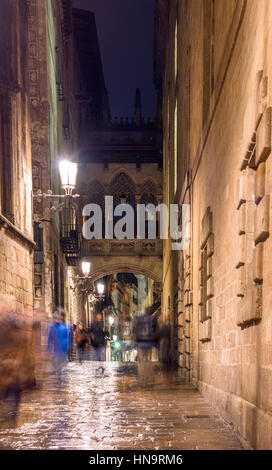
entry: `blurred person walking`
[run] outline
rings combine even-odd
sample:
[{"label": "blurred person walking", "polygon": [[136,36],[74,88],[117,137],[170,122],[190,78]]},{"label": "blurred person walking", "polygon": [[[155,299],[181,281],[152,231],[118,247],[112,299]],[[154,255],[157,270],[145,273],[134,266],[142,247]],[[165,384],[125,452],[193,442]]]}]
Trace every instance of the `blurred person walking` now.
[{"label": "blurred person walking", "polygon": [[62,370],[65,365],[67,361],[68,354],[68,350],[70,339],[70,333],[65,323],[65,313],[63,309],[58,309],[54,314],[53,318],[53,322],[50,327],[49,331],[48,340],[48,349],[49,353],[53,354],[53,364],[56,377],[60,385],[62,382]]},{"label": "blurred person walking", "polygon": [[84,329],[83,324],[79,323],[75,331],[74,336],[74,341],[76,345],[77,349],[77,356],[79,363],[83,363],[82,362],[85,358],[85,356],[86,348],[89,343],[89,338],[87,333]]},{"label": "blurred person walking", "polygon": [[[92,361],[105,361],[105,352],[106,338],[110,335],[104,328],[104,323],[102,317],[102,313],[97,311],[96,315],[96,319],[91,325],[89,330],[90,334],[91,344],[93,349],[92,356]],[[100,367],[101,370],[104,371],[104,367]]]},{"label": "blurred person walking", "polygon": [[152,355],[152,348],[157,346],[158,338],[159,334],[158,325],[157,319],[152,317],[154,311],[154,307],[148,307],[144,315],[139,315],[136,320],[134,334],[136,342],[137,348],[137,354],[138,372],[140,385],[146,387],[152,381],[153,375],[153,369],[151,361]]},{"label": "blurred person walking", "polygon": [[16,306],[10,306],[1,301],[0,310],[0,397],[1,405],[0,409],[9,420],[15,424],[22,390],[31,389],[35,384],[35,360],[32,348],[32,330],[31,326],[18,321],[18,316],[16,310]]},{"label": "blurred person walking", "polygon": [[172,366],[170,352],[171,336],[169,324],[163,323],[159,325],[158,339],[159,355],[159,359],[162,365],[162,374],[166,379],[170,378],[170,375]]}]

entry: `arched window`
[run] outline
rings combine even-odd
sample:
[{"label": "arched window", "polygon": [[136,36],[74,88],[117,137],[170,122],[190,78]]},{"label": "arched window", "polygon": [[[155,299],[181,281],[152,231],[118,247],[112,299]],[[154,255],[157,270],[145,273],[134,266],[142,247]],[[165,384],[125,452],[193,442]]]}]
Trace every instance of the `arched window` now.
[{"label": "arched window", "polygon": [[[120,204],[127,204],[131,205],[134,209],[134,232],[135,238],[137,231],[137,214],[135,209],[136,207],[136,201],[135,194],[136,190],[135,185],[131,178],[124,172],[120,172],[113,180],[110,186],[110,193],[113,197],[113,201],[114,207]],[[114,220],[114,224],[121,218],[115,215]]]},{"label": "arched window", "polygon": [[114,206],[122,203],[131,204],[134,208],[136,204],[135,197],[135,186],[131,178],[126,174],[126,173],[122,172],[114,178],[110,186],[110,195],[112,195],[114,199]]},{"label": "arched window", "polygon": [[148,180],[142,185],[141,192],[141,198],[140,200],[141,204],[152,204],[157,205],[157,200],[156,196],[157,192],[157,188],[154,182],[150,180]]}]

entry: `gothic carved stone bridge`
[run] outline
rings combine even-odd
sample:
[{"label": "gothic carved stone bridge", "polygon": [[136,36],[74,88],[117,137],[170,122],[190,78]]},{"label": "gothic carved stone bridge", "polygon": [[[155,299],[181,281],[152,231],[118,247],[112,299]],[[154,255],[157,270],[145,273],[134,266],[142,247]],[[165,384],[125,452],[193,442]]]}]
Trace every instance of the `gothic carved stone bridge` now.
[{"label": "gothic carved stone bridge", "polygon": [[90,260],[92,265],[91,272],[94,281],[106,275],[119,272],[130,272],[136,274],[141,274],[152,279],[156,282],[161,283],[162,279],[162,240],[126,240],[84,240],[82,250],[83,257]]}]

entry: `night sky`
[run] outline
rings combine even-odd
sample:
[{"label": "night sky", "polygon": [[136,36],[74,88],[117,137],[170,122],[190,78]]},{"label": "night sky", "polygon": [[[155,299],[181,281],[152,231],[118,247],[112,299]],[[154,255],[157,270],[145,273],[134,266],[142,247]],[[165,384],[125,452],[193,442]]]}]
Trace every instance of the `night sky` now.
[{"label": "night sky", "polygon": [[95,13],[106,86],[108,87],[112,117],[130,116],[134,115],[134,102],[135,92],[137,87],[141,88],[143,116],[148,117],[154,117],[156,110],[156,93],[153,83],[153,44],[154,22],[154,0],[73,0],[74,7],[90,10]]}]

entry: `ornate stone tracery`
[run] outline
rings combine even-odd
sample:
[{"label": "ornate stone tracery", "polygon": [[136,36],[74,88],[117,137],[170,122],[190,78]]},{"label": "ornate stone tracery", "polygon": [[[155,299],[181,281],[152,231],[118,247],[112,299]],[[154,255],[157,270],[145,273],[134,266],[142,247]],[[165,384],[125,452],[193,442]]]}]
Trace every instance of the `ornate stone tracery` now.
[{"label": "ornate stone tracery", "polygon": [[90,187],[88,194],[85,198],[86,203],[92,203],[97,204],[102,208],[104,208],[105,196],[105,190],[103,186],[98,180],[93,180],[95,181],[91,182]]},{"label": "ornate stone tracery", "polygon": [[141,204],[152,204],[156,205],[158,204],[157,197],[157,189],[156,185],[153,181],[149,179],[150,180],[145,181],[140,190],[141,194],[140,201]]},{"label": "ornate stone tracery", "polygon": [[135,195],[136,189],[134,184],[131,178],[125,173],[121,171],[112,181],[110,187],[110,195],[112,195],[114,199],[114,205],[117,205],[121,203],[122,198],[124,198],[126,203],[135,206],[136,202]]}]

